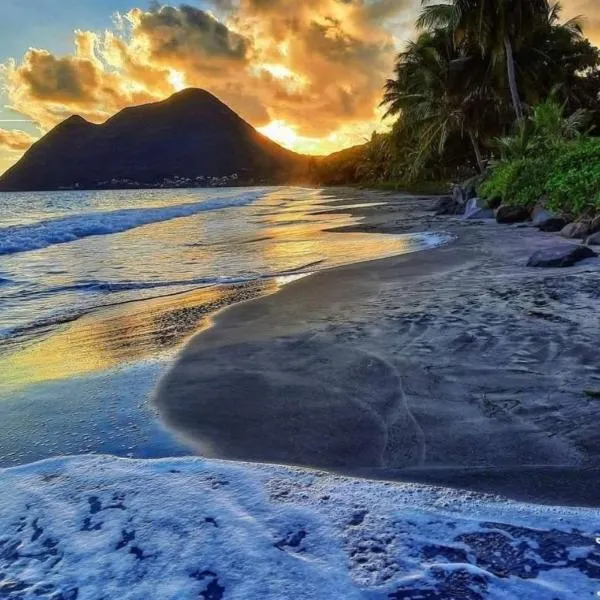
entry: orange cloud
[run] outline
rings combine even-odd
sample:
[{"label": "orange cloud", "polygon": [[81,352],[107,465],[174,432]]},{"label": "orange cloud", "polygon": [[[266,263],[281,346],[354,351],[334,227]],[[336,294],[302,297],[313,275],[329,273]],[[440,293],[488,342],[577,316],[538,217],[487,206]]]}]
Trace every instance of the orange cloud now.
[{"label": "orange cloud", "polygon": [[[284,145],[303,152],[325,153],[364,141],[381,124],[378,106],[385,80],[391,73],[395,55],[402,42],[413,34],[414,17],[422,4],[417,0],[212,0],[218,20],[212,13],[189,6],[154,6],[147,10],[136,8],[118,18],[119,26],[105,32],[75,31],[73,55],[58,57],[43,49],[29,49],[19,61],[10,61],[0,66],[10,107],[34,121],[43,133],[74,112],[93,122],[102,122],[122,108],[163,98],[188,85],[210,90],[248,121]],[[586,33],[596,42],[600,41],[600,21],[594,0],[565,0],[565,17],[586,14]]]},{"label": "orange cloud", "polygon": [[8,130],[0,128],[0,151],[18,152],[22,152],[28,149],[37,139],[24,131],[16,130]]},{"label": "orange cloud", "polygon": [[584,32],[595,45],[600,45],[600,12],[597,0],[565,0],[562,4],[564,8],[564,17],[571,18],[577,16],[582,16],[583,20]]},{"label": "orange cloud", "polygon": [[[163,98],[183,86],[203,87],[215,94],[256,127],[268,126],[286,136],[288,144],[302,151],[319,152],[319,139],[327,150],[362,141],[365,134],[379,125],[378,108],[383,83],[392,70],[397,41],[386,24],[388,19],[413,5],[415,0],[347,0],[304,0],[300,2],[277,0],[215,0],[215,10],[225,16],[220,21],[212,13],[185,5],[134,9],[119,18],[123,26],[102,33],[75,31],[75,52],[70,56],[58,57],[45,50],[31,48],[18,62],[10,61],[1,67],[10,107],[31,119],[44,131],[75,112],[94,122],[101,122],[124,107]],[[402,38],[410,34],[408,24],[406,29],[394,32]]]}]

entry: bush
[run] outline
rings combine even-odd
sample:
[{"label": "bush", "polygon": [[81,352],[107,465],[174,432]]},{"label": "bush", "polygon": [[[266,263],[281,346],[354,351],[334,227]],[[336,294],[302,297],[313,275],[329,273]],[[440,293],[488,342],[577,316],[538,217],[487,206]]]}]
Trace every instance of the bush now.
[{"label": "bush", "polygon": [[548,171],[548,158],[525,158],[501,163],[494,168],[489,176],[480,187],[479,192],[482,197],[488,199],[501,198],[504,203],[526,206],[532,206],[546,191],[546,183]]},{"label": "bush", "polygon": [[582,138],[576,141],[566,142],[560,145],[553,151],[547,151],[543,156],[523,158],[501,162],[491,169],[490,174],[480,187],[479,192],[482,197],[488,199],[499,197],[506,203],[531,207],[542,196],[547,197],[549,209],[576,217],[584,213],[600,211],[600,141],[596,138]]},{"label": "bush", "polygon": [[560,210],[576,216],[584,212],[600,211],[600,140],[590,138],[566,145],[563,150],[553,162],[552,168],[549,172],[546,185],[549,201],[549,207],[554,210]]}]

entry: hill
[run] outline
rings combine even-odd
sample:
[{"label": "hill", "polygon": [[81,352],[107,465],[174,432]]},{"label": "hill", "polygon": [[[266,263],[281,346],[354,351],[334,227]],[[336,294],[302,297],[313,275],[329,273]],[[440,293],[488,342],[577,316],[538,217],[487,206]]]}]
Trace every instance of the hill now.
[{"label": "hill", "polygon": [[117,187],[169,187],[179,185],[234,182],[240,184],[286,183],[304,176],[308,167],[308,159],[282,147],[260,133],[209,92],[198,89],[186,89],[163,101],[124,109],[101,125],[92,124],[79,116],[69,117],[34,144],[17,163],[0,178],[0,191],[51,190],[69,188],[91,189]]}]

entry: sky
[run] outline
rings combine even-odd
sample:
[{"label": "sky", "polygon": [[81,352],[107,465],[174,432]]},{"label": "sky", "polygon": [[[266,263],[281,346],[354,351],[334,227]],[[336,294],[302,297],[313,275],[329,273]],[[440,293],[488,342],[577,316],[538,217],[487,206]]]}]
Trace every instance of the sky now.
[{"label": "sky", "polygon": [[[326,154],[367,140],[372,131],[382,128],[382,112],[379,108],[384,81],[391,76],[395,55],[414,34],[413,24],[422,0],[190,0],[185,4],[161,4],[139,0],[2,0],[2,19],[0,23],[0,173],[12,165],[35,140],[73,113],[99,124],[124,107],[163,99],[185,87],[203,87],[214,94],[259,130],[285,146],[302,153]],[[586,34],[595,42],[600,43],[600,13],[596,0],[563,0],[565,17],[586,14]]]}]

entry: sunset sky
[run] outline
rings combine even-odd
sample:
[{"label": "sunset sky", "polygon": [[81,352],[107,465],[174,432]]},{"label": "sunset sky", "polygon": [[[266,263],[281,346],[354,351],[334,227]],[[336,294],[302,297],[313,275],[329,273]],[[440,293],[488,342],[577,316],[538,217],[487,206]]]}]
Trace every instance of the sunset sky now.
[{"label": "sunset sky", "polygon": [[[182,4],[162,5],[136,0],[2,0],[2,19],[0,23],[0,173],[14,163],[35,139],[74,112],[93,122],[102,122],[121,108],[163,98],[184,87],[200,87],[211,91],[257,128],[285,146],[304,153],[324,154],[364,141],[374,129],[381,128],[381,115],[377,108],[385,79],[390,76],[395,54],[414,33],[412,26],[421,0],[199,0]],[[600,11],[595,0],[564,0],[565,17],[586,14],[586,32],[596,43],[600,42]]]}]

